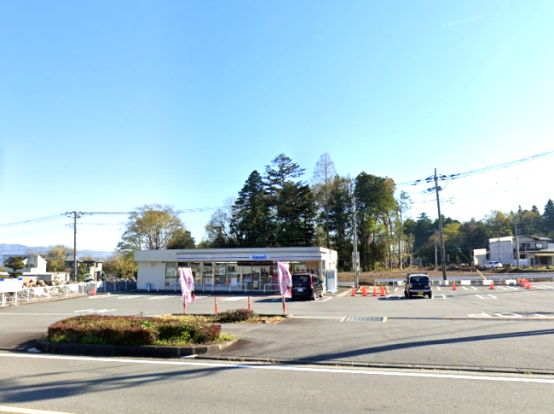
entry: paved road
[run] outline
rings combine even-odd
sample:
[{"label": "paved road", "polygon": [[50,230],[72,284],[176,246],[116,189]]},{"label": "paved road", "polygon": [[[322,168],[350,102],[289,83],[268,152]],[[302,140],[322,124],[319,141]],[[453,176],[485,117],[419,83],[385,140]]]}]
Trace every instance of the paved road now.
[{"label": "paved road", "polygon": [[360,368],[272,365],[255,364],[249,365],[209,361],[173,360],[155,361],[144,359],[61,357],[48,355],[35,355],[0,352],[0,413],[4,406],[77,413],[173,413],[184,412],[207,413],[314,413],[359,412],[404,413],[454,412],[461,413],[550,413],[554,402],[554,377],[465,373],[436,371],[382,370]]},{"label": "paved road", "polygon": [[[554,345],[554,283],[538,283],[530,290],[514,287],[497,287],[493,290],[483,287],[434,288],[434,299],[404,299],[401,290],[392,290],[385,297],[350,297],[348,291],[313,302],[288,302],[288,311],[295,316],[278,325],[226,325],[223,330],[238,334],[242,341],[213,357],[228,358],[292,361],[306,361],[322,363],[347,363],[383,366],[411,366],[464,368],[554,373],[554,359],[550,356]],[[48,324],[67,316],[89,313],[124,314],[159,314],[181,312],[180,297],[173,295],[130,295],[105,295],[0,309],[0,328],[4,335],[0,336],[0,347],[13,348],[24,342],[42,336]],[[254,297],[254,309],[260,313],[280,313],[283,308],[278,296]],[[220,310],[245,307],[248,299],[242,296],[218,297]],[[213,313],[214,297],[201,295],[190,309],[196,313]]]}]

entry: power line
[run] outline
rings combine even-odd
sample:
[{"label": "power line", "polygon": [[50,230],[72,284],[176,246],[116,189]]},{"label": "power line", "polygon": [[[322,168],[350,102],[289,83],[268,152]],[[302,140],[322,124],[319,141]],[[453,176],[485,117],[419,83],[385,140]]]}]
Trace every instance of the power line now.
[{"label": "power line", "polygon": [[[440,180],[452,180],[457,179],[501,169],[508,168],[512,166],[546,157],[554,154],[554,150],[550,150],[542,153],[537,154],[527,157],[511,161],[480,168],[463,172],[446,175],[443,174],[436,177]],[[414,186],[423,183],[432,183],[434,179],[434,176],[430,176],[425,178],[401,183],[398,183],[397,186]]]},{"label": "power line", "polygon": [[24,220],[15,222],[0,224],[0,227],[8,227],[24,225],[31,224],[35,224],[50,221],[61,218],[61,217],[65,216],[65,213],[61,213],[63,214],[59,214],[50,216]]}]

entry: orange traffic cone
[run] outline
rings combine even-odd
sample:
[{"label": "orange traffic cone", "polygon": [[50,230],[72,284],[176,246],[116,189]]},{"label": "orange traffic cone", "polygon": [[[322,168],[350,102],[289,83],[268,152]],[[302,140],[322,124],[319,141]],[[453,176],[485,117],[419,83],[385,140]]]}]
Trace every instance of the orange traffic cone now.
[{"label": "orange traffic cone", "polygon": [[519,278],[517,278],[517,285],[520,286],[521,286],[521,279]]},{"label": "orange traffic cone", "polygon": [[456,285],[456,281],[453,281],[452,286],[452,290],[457,290]]},{"label": "orange traffic cone", "polygon": [[351,293],[351,296],[356,296],[356,290],[353,286]]},{"label": "orange traffic cone", "polygon": [[363,297],[367,296],[367,291],[365,286],[362,286],[361,290],[362,294],[362,296],[365,296]]},{"label": "orange traffic cone", "polygon": [[381,286],[380,289],[380,296],[385,296],[385,290],[384,286]]},{"label": "orange traffic cone", "polygon": [[532,287],[530,282],[528,281],[526,281],[525,289],[531,289],[531,287]]},{"label": "orange traffic cone", "polygon": [[373,287],[373,291],[372,296],[375,297],[377,296],[376,288],[375,284]]},{"label": "orange traffic cone", "polygon": [[490,291],[491,290],[494,290],[495,286],[494,288],[494,282],[492,279],[491,282],[489,286]]}]

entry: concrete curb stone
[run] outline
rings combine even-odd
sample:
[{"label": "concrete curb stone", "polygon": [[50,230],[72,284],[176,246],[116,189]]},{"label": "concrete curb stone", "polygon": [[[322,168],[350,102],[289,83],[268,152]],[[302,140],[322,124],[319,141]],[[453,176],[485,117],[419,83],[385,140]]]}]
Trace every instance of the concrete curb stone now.
[{"label": "concrete curb stone", "polygon": [[36,342],[36,348],[43,352],[48,353],[78,355],[105,356],[147,357],[164,358],[177,358],[220,351],[233,344],[237,341],[231,341],[221,344],[199,345],[194,345],[181,347],[177,346],[135,346],[115,345],[93,344],[61,343],[55,343],[42,340]]}]

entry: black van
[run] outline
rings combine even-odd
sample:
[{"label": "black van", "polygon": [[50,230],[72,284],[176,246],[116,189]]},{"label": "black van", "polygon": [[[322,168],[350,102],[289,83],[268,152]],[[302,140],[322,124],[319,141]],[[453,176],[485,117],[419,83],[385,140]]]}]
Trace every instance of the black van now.
[{"label": "black van", "polygon": [[410,298],[415,295],[419,295],[426,296],[430,299],[432,298],[432,292],[430,284],[430,279],[428,274],[408,274],[406,278],[404,289],[404,293],[407,298]]},{"label": "black van", "polygon": [[318,296],[323,298],[323,283],[317,276],[310,273],[297,273],[292,276],[292,299],[308,299],[315,300]]}]

